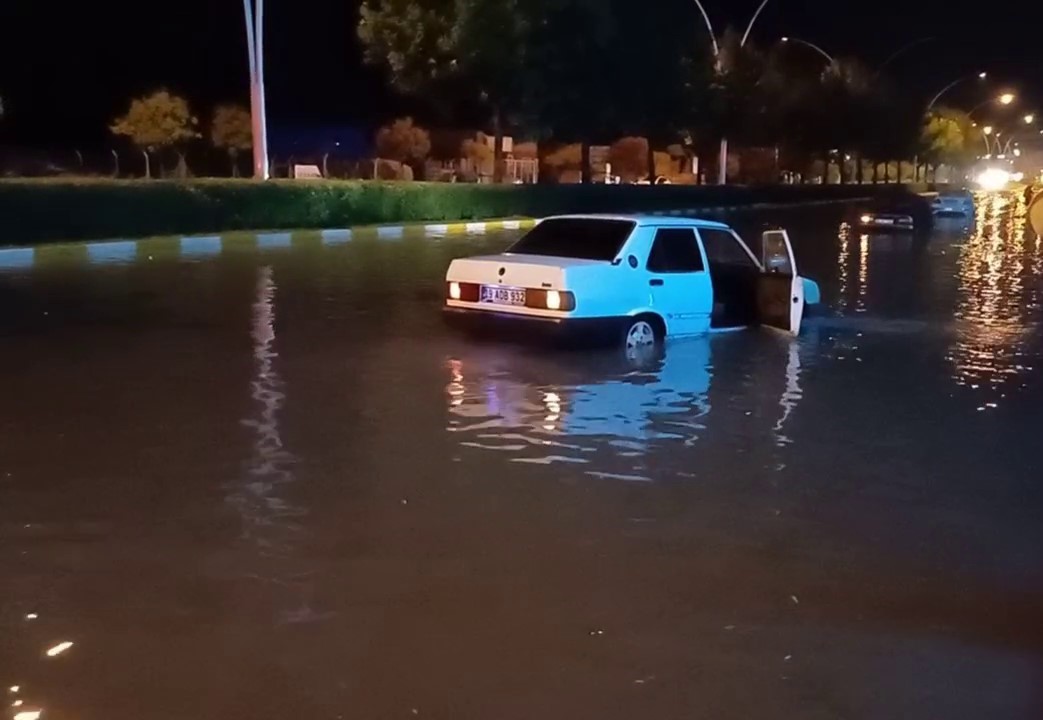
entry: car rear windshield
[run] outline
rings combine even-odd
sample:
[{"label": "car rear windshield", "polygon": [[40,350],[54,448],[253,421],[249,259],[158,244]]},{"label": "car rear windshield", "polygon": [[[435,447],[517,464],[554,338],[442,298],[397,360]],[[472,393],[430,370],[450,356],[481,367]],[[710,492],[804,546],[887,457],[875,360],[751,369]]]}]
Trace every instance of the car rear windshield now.
[{"label": "car rear windshield", "polygon": [[610,261],[614,259],[634,228],[635,223],[627,220],[580,218],[562,218],[544,220],[507,250],[511,253],[581,259]]}]

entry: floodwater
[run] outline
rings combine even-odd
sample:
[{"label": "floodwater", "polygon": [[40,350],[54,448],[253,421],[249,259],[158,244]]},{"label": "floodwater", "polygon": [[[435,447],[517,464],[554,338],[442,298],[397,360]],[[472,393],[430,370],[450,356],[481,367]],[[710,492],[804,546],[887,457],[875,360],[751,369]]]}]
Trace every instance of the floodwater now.
[{"label": "floodwater", "polygon": [[662,356],[635,363],[618,352],[560,353],[467,340],[440,323],[442,275],[450,257],[504,247],[509,235],[353,241],[327,246],[317,237],[297,235],[280,250],[204,240],[169,254],[170,241],[55,250],[46,262],[15,256],[0,273],[0,695],[17,720],[144,718],[731,718],[874,719],[1043,718],[1043,490],[1040,433],[1043,428],[1043,244],[1026,227],[1023,206],[987,197],[972,222],[944,221],[927,244],[850,233],[831,209],[740,218],[743,228],[778,219],[792,227],[801,268],[822,285],[824,306],[797,341],[755,330],[669,344]]}]

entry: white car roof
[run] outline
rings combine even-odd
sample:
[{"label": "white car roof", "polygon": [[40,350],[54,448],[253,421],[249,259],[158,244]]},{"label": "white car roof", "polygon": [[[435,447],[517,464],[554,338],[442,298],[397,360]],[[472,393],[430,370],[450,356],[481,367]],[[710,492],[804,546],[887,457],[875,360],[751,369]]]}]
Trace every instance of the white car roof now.
[{"label": "white car roof", "polygon": [[647,214],[565,214],[546,217],[542,220],[563,219],[582,219],[621,220],[634,222],[639,226],[672,227],[702,227],[728,230],[732,229],[727,224],[717,221],[700,218],[657,215]]}]

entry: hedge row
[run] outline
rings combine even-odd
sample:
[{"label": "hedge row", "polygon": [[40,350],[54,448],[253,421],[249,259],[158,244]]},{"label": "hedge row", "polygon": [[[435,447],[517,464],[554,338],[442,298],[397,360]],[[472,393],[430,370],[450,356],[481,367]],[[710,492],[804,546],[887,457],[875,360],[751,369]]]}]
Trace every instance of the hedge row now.
[{"label": "hedge row", "polygon": [[492,185],[413,183],[389,183],[366,181],[290,181],[210,180],[183,182],[51,179],[0,181],[0,244],[24,244],[54,241],[271,229],[320,228],[419,221],[451,221],[517,216],[541,216],[569,212],[635,212],[762,203],[792,203],[856,197],[889,192],[909,192],[893,186],[736,186]]}]

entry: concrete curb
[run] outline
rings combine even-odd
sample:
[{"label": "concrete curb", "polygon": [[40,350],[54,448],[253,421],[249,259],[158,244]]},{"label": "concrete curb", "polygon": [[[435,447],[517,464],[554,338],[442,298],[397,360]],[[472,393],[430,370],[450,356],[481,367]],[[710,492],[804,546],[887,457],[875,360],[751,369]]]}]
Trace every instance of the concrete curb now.
[{"label": "concrete curb", "polygon": [[[530,217],[481,221],[366,226],[302,231],[298,233],[283,232],[231,233],[226,235],[180,236],[139,240],[116,239],[96,242],[39,245],[31,247],[0,248],[0,272],[29,269],[39,264],[54,262],[86,262],[90,264],[121,264],[156,256],[167,257],[197,258],[218,255],[227,250],[250,248],[261,250],[288,249],[296,245],[317,244],[324,246],[333,246],[357,240],[400,240],[408,238],[438,238],[455,235],[481,235],[494,231],[529,229],[539,221]],[[796,203],[762,203],[654,211],[648,214],[659,216],[688,217],[709,216],[748,211],[792,208],[862,202],[870,197],[821,200]]]},{"label": "concrete curb", "polygon": [[193,258],[219,255],[224,251],[251,247],[261,250],[288,249],[299,244],[333,246],[356,240],[397,240],[409,238],[438,238],[456,235],[483,235],[489,232],[526,229],[535,225],[537,221],[531,218],[515,218],[484,221],[368,226],[301,231],[297,233],[284,232],[230,233],[226,235],[178,236],[137,240],[118,239],[81,243],[50,244],[31,247],[0,248],[0,271],[28,269],[42,263],[57,261],[97,264],[115,264],[133,262],[139,259],[151,259],[155,256]]}]

